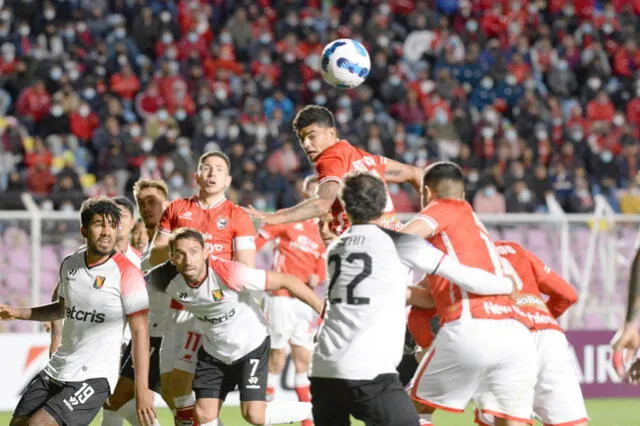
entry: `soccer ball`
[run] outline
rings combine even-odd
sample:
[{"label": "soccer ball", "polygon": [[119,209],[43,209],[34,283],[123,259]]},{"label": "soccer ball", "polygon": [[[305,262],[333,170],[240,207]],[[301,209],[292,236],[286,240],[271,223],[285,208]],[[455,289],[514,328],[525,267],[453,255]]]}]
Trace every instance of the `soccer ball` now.
[{"label": "soccer ball", "polygon": [[338,39],[327,44],[324,48],[321,55],[321,73],[325,81],[336,88],[355,88],[364,82],[370,71],[371,63],[369,55],[366,49],[360,42],[350,39]]}]

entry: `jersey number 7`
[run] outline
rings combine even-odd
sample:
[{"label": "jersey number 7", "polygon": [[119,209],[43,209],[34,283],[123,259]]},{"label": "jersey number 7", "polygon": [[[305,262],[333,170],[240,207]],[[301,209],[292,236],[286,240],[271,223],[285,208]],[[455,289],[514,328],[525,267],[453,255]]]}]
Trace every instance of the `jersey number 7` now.
[{"label": "jersey number 7", "polygon": [[[352,263],[356,261],[362,261],[363,267],[362,271],[353,278],[350,283],[346,285],[347,291],[347,299],[346,303],[352,305],[363,305],[371,303],[369,297],[358,297],[354,296],[354,290],[362,281],[371,275],[372,271],[372,260],[369,254],[365,253],[351,253],[346,259],[347,263]],[[335,304],[342,303],[342,299],[337,297],[332,297],[332,292],[336,283],[338,280],[341,273],[342,259],[339,255],[335,254],[329,257],[328,264],[330,265],[334,264],[333,271],[328,290],[328,296],[329,302]]]}]

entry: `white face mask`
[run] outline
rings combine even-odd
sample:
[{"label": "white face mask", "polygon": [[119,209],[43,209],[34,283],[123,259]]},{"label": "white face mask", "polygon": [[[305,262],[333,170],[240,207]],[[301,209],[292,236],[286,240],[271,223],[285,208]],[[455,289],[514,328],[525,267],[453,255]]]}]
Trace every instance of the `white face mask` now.
[{"label": "white face mask", "polygon": [[51,109],[51,113],[54,117],[58,117],[62,116],[64,111],[62,106],[58,105],[54,105]]},{"label": "white face mask", "polygon": [[544,140],[546,139],[548,135],[546,131],[537,131],[535,134],[537,139],[540,140]]},{"label": "white face mask", "polygon": [[235,139],[239,136],[240,130],[238,126],[236,125],[234,125],[229,128],[229,138],[231,139]]},{"label": "white face mask", "polygon": [[206,126],[204,129],[204,134],[208,137],[212,137],[215,133],[215,128],[212,126]]},{"label": "white face mask", "polygon": [[[153,148],[154,143],[153,142],[150,138],[146,138],[140,143],[141,149],[145,152],[150,152]],[[149,159],[145,163],[145,164],[148,168],[149,163]],[[155,165],[152,167],[155,168]]]},{"label": "white face mask", "polygon": [[27,26],[21,26],[18,31],[21,36],[25,37],[29,36],[30,32],[30,28]]},{"label": "white face mask", "polygon": [[44,14],[45,19],[50,21],[54,19],[55,17],[55,10],[53,9],[47,9],[46,11],[45,9],[43,16]]},{"label": "white face mask", "polygon": [[167,33],[163,34],[161,39],[164,44],[169,44],[173,42],[173,35],[170,33]]},{"label": "white face mask", "polygon": [[491,139],[494,135],[494,131],[492,128],[488,127],[483,127],[481,130],[481,134],[483,138],[487,139]]},{"label": "white face mask", "polygon": [[164,121],[168,119],[168,112],[165,110],[160,110],[159,112],[158,110],[157,116],[159,120]]},{"label": "white face mask", "polygon": [[166,11],[165,11],[160,14],[160,19],[163,23],[167,23],[171,21],[171,13]]},{"label": "white face mask", "polygon": [[319,91],[322,85],[322,83],[318,80],[311,80],[308,84],[309,88],[312,92],[316,92]]},{"label": "white face mask", "polygon": [[78,110],[79,115],[83,117],[87,117],[88,116],[90,112],[90,108],[86,105],[83,105],[79,107],[79,112]]},{"label": "white face mask", "polygon": [[613,121],[614,125],[618,126],[622,126],[623,125],[625,121],[624,117],[620,115],[616,115],[615,117],[614,115]]},{"label": "white face mask", "polygon": [[136,138],[140,136],[141,134],[141,127],[137,126],[134,126],[130,128],[130,133],[132,137]]}]

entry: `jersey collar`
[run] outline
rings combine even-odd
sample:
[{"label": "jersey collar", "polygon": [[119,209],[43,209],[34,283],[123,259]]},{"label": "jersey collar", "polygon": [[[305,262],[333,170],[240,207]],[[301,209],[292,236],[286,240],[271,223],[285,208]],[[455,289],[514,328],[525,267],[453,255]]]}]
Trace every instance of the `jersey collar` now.
[{"label": "jersey collar", "polygon": [[195,200],[200,208],[204,210],[210,210],[215,208],[219,206],[224,202],[227,200],[225,195],[222,199],[221,199],[210,206],[205,206],[200,200],[198,196],[199,195],[195,195]]}]

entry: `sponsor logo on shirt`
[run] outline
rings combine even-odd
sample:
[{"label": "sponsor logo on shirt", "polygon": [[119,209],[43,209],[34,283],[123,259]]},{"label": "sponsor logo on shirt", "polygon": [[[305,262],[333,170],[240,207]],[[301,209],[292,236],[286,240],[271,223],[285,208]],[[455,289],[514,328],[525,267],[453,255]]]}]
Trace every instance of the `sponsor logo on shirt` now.
[{"label": "sponsor logo on shirt", "polygon": [[93,287],[97,289],[101,289],[103,286],[106,278],[102,276],[97,276],[93,284]]},{"label": "sponsor logo on shirt", "polygon": [[70,308],[66,307],[65,313],[67,318],[75,320],[84,322],[97,323],[104,323],[106,314],[99,312],[98,313],[95,309],[91,311],[86,311],[79,309],[77,309],[75,305]]},{"label": "sponsor logo on shirt", "polygon": [[67,280],[71,281],[71,280],[75,279],[75,275],[77,274],[77,269],[69,269],[67,272]]},{"label": "sponsor logo on shirt", "polygon": [[226,218],[218,218],[217,221],[217,227],[220,231],[221,230],[227,225],[228,221],[228,219]]},{"label": "sponsor logo on shirt", "polygon": [[178,298],[181,300],[183,300],[187,299],[188,296],[187,293],[183,292],[179,292],[178,294]]},{"label": "sponsor logo on shirt", "polygon": [[224,297],[222,290],[213,290],[211,293],[214,300],[215,301],[219,301],[223,299]]},{"label": "sponsor logo on shirt", "polygon": [[217,325],[225,322],[234,317],[236,313],[235,308],[234,308],[229,311],[225,313],[222,315],[215,317],[198,317],[200,320],[208,322],[214,325]]},{"label": "sponsor logo on shirt", "polygon": [[192,212],[190,211],[188,211],[178,216],[179,219],[188,220],[188,221],[192,220]]}]

